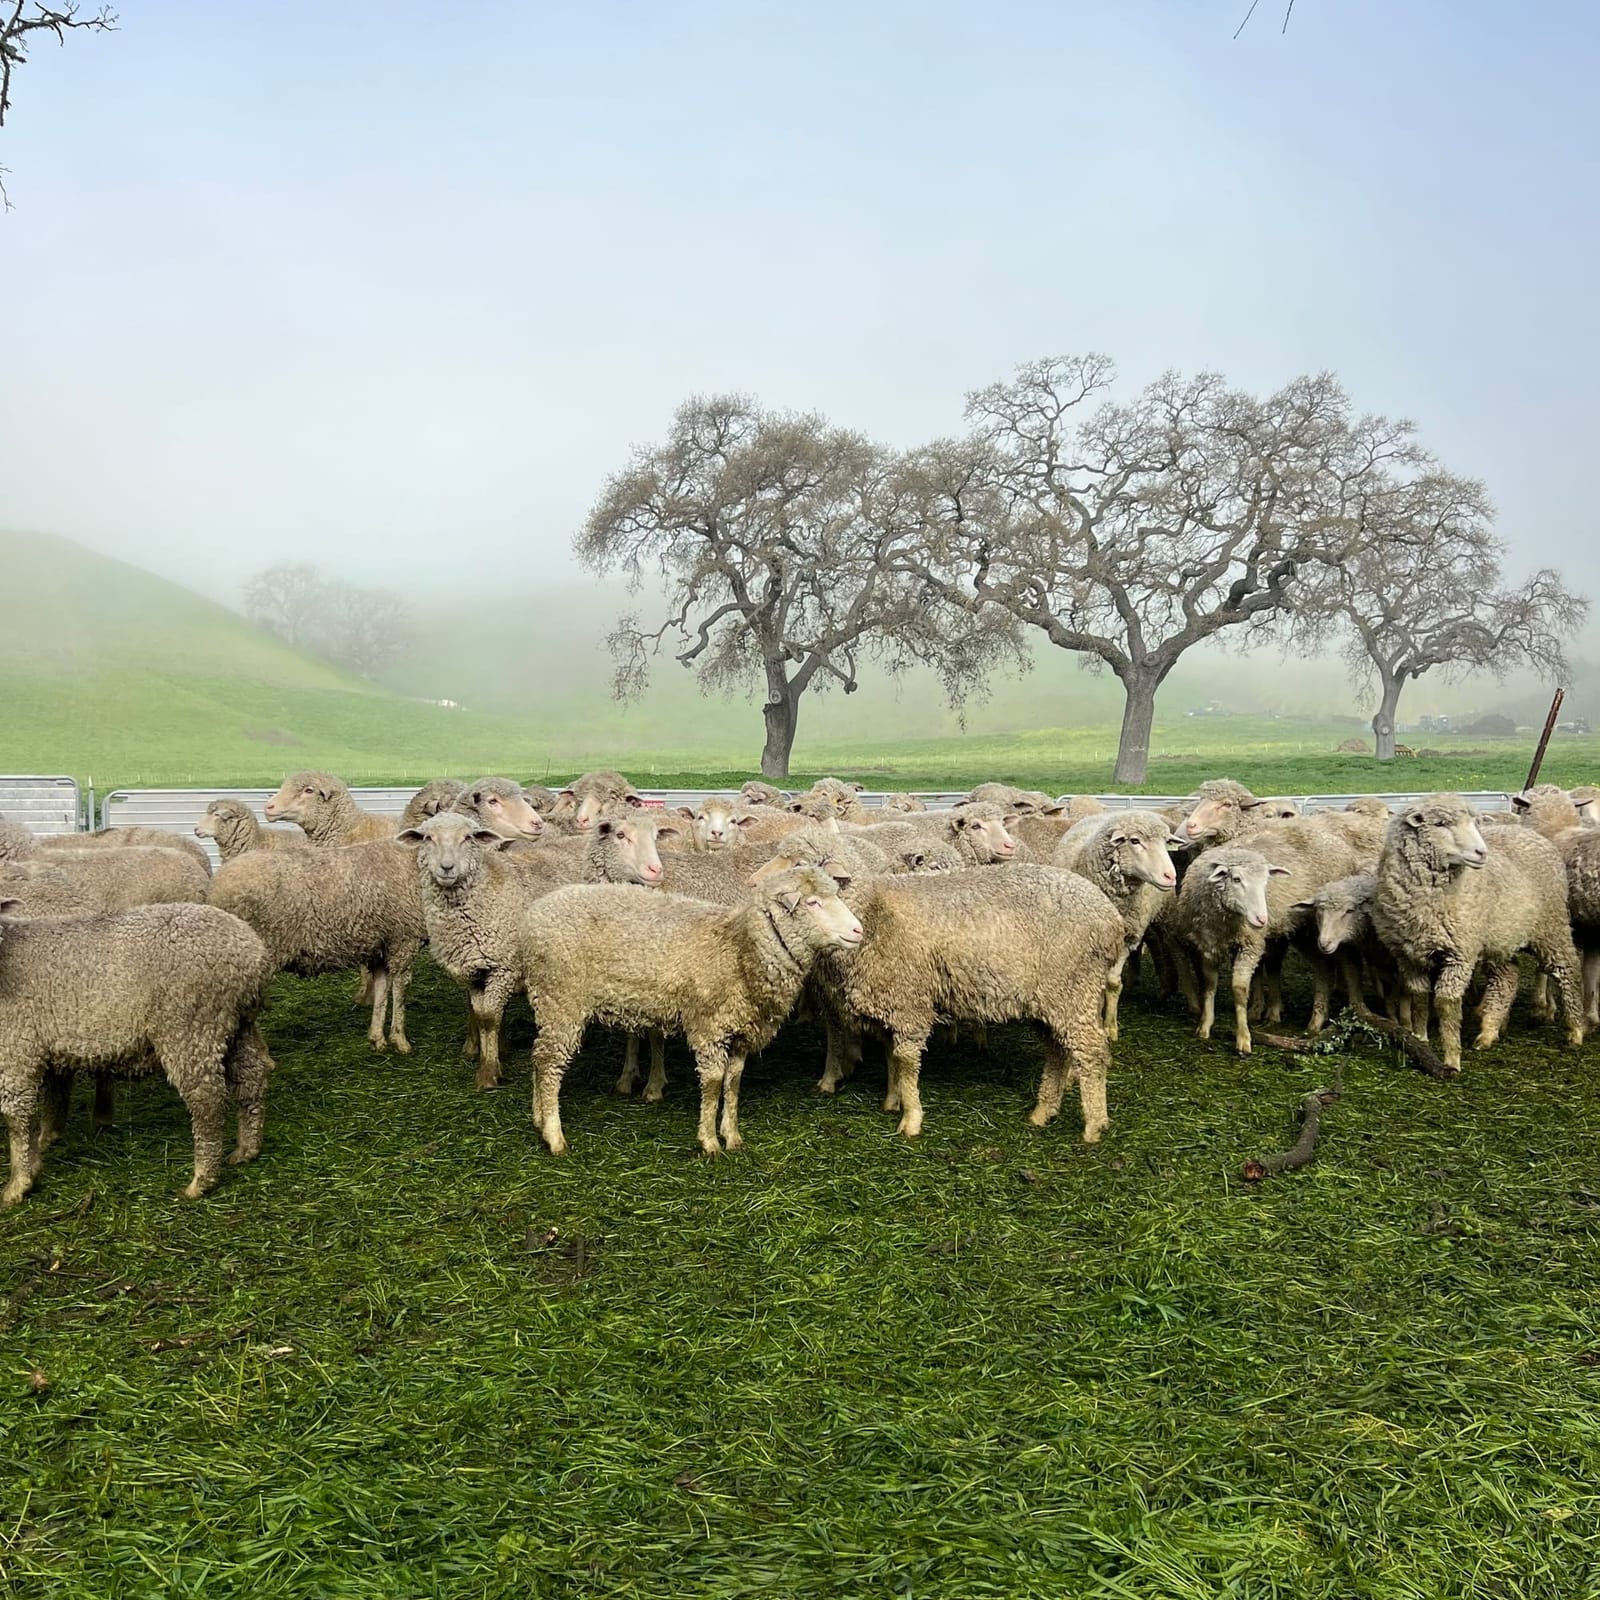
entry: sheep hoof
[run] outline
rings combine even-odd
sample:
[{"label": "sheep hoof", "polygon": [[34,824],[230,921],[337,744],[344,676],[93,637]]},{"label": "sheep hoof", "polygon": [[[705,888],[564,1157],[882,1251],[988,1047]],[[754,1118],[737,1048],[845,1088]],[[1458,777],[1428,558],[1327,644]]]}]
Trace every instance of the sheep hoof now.
[{"label": "sheep hoof", "polygon": [[1248,1057],[1252,1055],[1253,1046],[1250,1040],[1247,1039],[1236,1042],[1236,1048],[1237,1054],[1241,1057]]},{"label": "sheep hoof", "polygon": [[1051,1114],[1040,1106],[1036,1106],[1027,1114],[1027,1122],[1036,1127],[1045,1126],[1051,1119]]},{"label": "sheep hoof", "polygon": [[1098,1143],[1109,1126],[1109,1122],[1102,1122],[1095,1125],[1085,1125],[1081,1141],[1086,1144],[1093,1144]]},{"label": "sheep hoof", "polygon": [[181,1197],[187,1200],[195,1200],[204,1196],[214,1185],[215,1179],[204,1183],[199,1179],[194,1179],[181,1192]]},{"label": "sheep hoof", "polygon": [[908,1139],[920,1136],[922,1124],[920,1117],[914,1120],[903,1118],[897,1130],[900,1135]]},{"label": "sheep hoof", "polygon": [[614,1087],[614,1093],[621,1097],[631,1097],[633,1090],[633,1078],[625,1077],[618,1080]]},{"label": "sheep hoof", "polygon": [[1585,1034],[1582,1029],[1573,1028],[1568,1030],[1567,1041],[1570,1048],[1579,1048],[1584,1042]]},{"label": "sheep hoof", "polygon": [[642,1096],[642,1102],[648,1104],[660,1104],[664,1097],[664,1090],[660,1087],[647,1087]]},{"label": "sheep hoof", "polygon": [[554,1156],[563,1156],[569,1153],[569,1147],[563,1136],[553,1141],[546,1137],[545,1142],[550,1154]]},{"label": "sheep hoof", "polygon": [[825,1077],[816,1083],[816,1093],[832,1096],[836,1091],[838,1081]]},{"label": "sheep hoof", "polygon": [[27,1193],[29,1185],[25,1182],[18,1182],[14,1181],[6,1185],[4,1190],[0,1192],[0,1209],[7,1209],[16,1205]]},{"label": "sheep hoof", "polygon": [[1209,1041],[1211,1034],[1211,1029],[1207,1026],[1202,1025],[1196,1029],[1195,1036],[1198,1040]]},{"label": "sheep hoof", "polygon": [[391,1043],[394,1050],[401,1055],[408,1055],[412,1053],[412,1046],[404,1035],[391,1038]]},{"label": "sheep hoof", "polygon": [[384,1053],[387,1048],[387,1043],[382,1037],[374,1038],[369,1035],[369,1043],[374,1053]]},{"label": "sheep hoof", "polygon": [[716,1157],[722,1155],[722,1145],[714,1138],[708,1141],[704,1140],[699,1141],[699,1146],[702,1153],[708,1157]]},{"label": "sheep hoof", "polygon": [[481,1091],[493,1090],[500,1086],[500,1072],[498,1068],[488,1067],[480,1067],[474,1077],[474,1086]]},{"label": "sheep hoof", "polygon": [[725,1138],[723,1142],[725,1151],[736,1151],[743,1148],[743,1139],[738,1133],[733,1133]]},{"label": "sheep hoof", "polygon": [[1476,1050],[1484,1050],[1492,1047],[1497,1043],[1499,1036],[1497,1032],[1481,1032],[1472,1047]]}]

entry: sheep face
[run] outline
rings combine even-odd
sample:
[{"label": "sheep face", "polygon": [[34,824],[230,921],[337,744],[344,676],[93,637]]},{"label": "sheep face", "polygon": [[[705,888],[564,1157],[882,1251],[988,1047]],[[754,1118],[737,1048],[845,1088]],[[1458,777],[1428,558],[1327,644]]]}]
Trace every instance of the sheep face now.
[{"label": "sheep face", "polygon": [[474,880],[487,853],[509,847],[513,839],[480,826],[474,817],[452,810],[435,815],[417,828],[407,829],[397,836],[399,843],[417,847],[418,871],[425,872],[440,889],[450,891]]},{"label": "sheep face", "polygon": [[1399,824],[1413,835],[1418,851],[1429,864],[1438,868],[1482,868],[1487,858],[1487,848],[1472,808],[1458,797],[1432,797],[1412,807],[1403,816]]},{"label": "sheep face", "polygon": [[647,811],[634,814],[619,808],[595,821],[593,834],[606,851],[609,881],[657,885],[662,881],[664,871],[658,848],[658,840],[678,838],[679,830],[675,824],[661,822]]},{"label": "sheep face", "polygon": [[346,788],[342,780],[326,772],[308,771],[289,775],[278,790],[266,803],[263,809],[267,821],[301,823],[333,798],[335,793]]},{"label": "sheep face", "polygon": [[1165,829],[1158,834],[1146,828],[1114,824],[1110,836],[1110,842],[1118,864],[1124,874],[1133,880],[1148,884],[1162,891],[1170,891],[1176,888],[1177,875],[1165,842]]},{"label": "sheep face", "polygon": [[759,886],[769,877],[804,866],[814,867],[845,883],[850,880],[850,868],[839,852],[839,836],[837,831],[818,826],[795,830],[783,840],[773,856],[754,871],[746,882],[751,886]]},{"label": "sheep face", "polygon": [[1315,918],[1319,950],[1326,955],[1333,955],[1340,949],[1363,938],[1370,927],[1370,899],[1373,885],[1371,879],[1361,879],[1358,885],[1354,880],[1338,880],[1322,888],[1311,899],[1297,903],[1294,909],[1310,912]]},{"label": "sheep face", "polygon": [[1581,825],[1588,827],[1600,827],[1600,787],[1584,785],[1576,787],[1569,792],[1569,796],[1578,813]]},{"label": "sheep face", "polygon": [[558,805],[572,805],[572,825],[578,832],[588,832],[594,827],[602,811],[609,807],[621,805],[636,808],[643,807],[643,799],[626,779],[614,772],[596,772],[585,774],[557,795]]},{"label": "sheep face", "polygon": [[887,795],[883,803],[883,809],[886,813],[903,814],[912,814],[925,812],[927,808],[924,802],[914,795],[908,793]]},{"label": "sheep face", "polygon": [[1350,813],[1388,819],[1391,814],[1387,803],[1375,796],[1363,796],[1355,799],[1348,803],[1344,810]]},{"label": "sheep face", "polygon": [[1260,800],[1254,807],[1246,807],[1248,814],[1252,820],[1287,820],[1297,817],[1301,814],[1298,806],[1292,800],[1277,798]]},{"label": "sheep face", "polygon": [[[686,810],[698,848],[708,851],[721,850],[736,842],[739,823],[733,804],[728,800],[717,797],[709,797],[696,809]],[[755,820],[746,816],[746,822]]]},{"label": "sheep face", "polygon": [[505,779],[480,779],[467,787],[455,800],[453,810],[476,817],[480,826],[500,836],[508,838],[537,838],[544,832],[544,822],[519,785]]},{"label": "sheep face", "polygon": [[217,839],[219,833],[227,835],[248,819],[253,821],[253,816],[243,802],[219,797],[209,803],[203,816],[193,830],[196,837]]},{"label": "sheep face", "polygon": [[1184,820],[1180,830],[1183,836],[1191,841],[1218,838],[1230,838],[1238,831],[1241,821],[1241,802],[1236,796],[1219,795],[1200,801]]},{"label": "sheep face", "polygon": [[799,945],[809,950],[850,949],[861,945],[865,934],[857,918],[840,896],[840,890],[848,885],[849,879],[838,880],[815,866],[798,866],[766,878],[762,905],[787,950]]},{"label": "sheep face", "polygon": [[1008,830],[1008,824],[1016,820],[1015,814],[1002,814],[997,806],[979,805],[951,812],[950,836],[964,847],[979,864],[990,864],[1009,860],[1016,854],[1016,842]]},{"label": "sheep face", "polygon": [[1288,876],[1288,868],[1271,864],[1254,852],[1242,852],[1231,860],[1214,863],[1207,880],[1223,907],[1254,930],[1266,929],[1269,919],[1267,887],[1270,876]]}]

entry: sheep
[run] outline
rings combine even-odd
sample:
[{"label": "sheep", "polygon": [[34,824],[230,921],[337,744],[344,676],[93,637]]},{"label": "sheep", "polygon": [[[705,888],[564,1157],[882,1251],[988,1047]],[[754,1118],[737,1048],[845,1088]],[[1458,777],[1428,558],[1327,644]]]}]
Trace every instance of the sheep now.
[{"label": "sheep", "polygon": [[[579,854],[559,849],[511,849],[511,840],[479,826],[472,816],[453,811],[442,813],[400,836],[400,843],[416,847],[415,875],[431,952],[440,966],[468,990],[472,1018],[464,1055],[478,1061],[475,1084],[481,1090],[496,1088],[501,1078],[500,1034],[505,1006],[526,986],[520,960],[520,919],[525,908],[545,892],[581,881],[659,884],[663,870],[656,843],[659,833],[673,831],[648,812],[626,812],[601,818]],[[650,1100],[660,1096],[660,1085],[653,1069]]]},{"label": "sheep", "polygon": [[1018,814],[1029,813],[1056,804],[1048,796],[1036,791],[1026,791],[1011,785],[997,782],[986,782],[973,787],[965,797],[966,803],[985,803],[997,805],[1007,812]]},{"label": "sheep", "polygon": [[621,885],[581,885],[558,890],[532,905],[522,921],[522,957],[538,1031],[533,1050],[535,1123],[551,1153],[567,1152],[558,1106],[562,1077],[591,1020],[636,1030],[682,1031],[694,1052],[702,1090],[697,1142],[708,1156],[741,1147],[737,1099],[746,1056],[766,1045],[789,1014],[810,970],[824,951],[860,945],[862,930],[831,876],[815,867],[802,867],[767,878],[758,894],[743,905],[725,908]]},{"label": "sheep", "polygon": [[1292,799],[1277,797],[1260,800],[1252,810],[1252,816],[1260,821],[1287,820],[1301,816],[1300,807]]},{"label": "sheep", "polygon": [[1237,1052],[1250,1055],[1253,1046],[1248,1017],[1251,981],[1262,958],[1270,926],[1286,924],[1295,896],[1291,867],[1270,860],[1258,849],[1230,844],[1211,848],[1200,855],[1185,874],[1174,915],[1176,932],[1196,953],[1201,967],[1200,1016],[1195,1037],[1209,1040],[1214,1020],[1216,988],[1222,962],[1231,958]]},{"label": "sheep", "polygon": [[557,792],[544,785],[531,783],[523,786],[523,793],[530,806],[539,813],[542,819],[549,817],[559,803]]},{"label": "sheep", "polygon": [[193,1174],[183,1196],[196,1199],[214,1186],[221,1175],[226,1112],[230,1095],[236,1104],[238,1129],[232,1164],[248,1162],[260,1152],[264,1130],[266,1080],[273,1064],[255,1023],[273,968],[261,941],[238,920],[208,906],[180,902],[92,916],[12,920],[16,901],[0,898],[0,1103],[9,1136],[10,1168],[0,1207],[15,1205],[39,1176],[45,1109],[59,1120],[74,1070],[139,1074],[159,1066],[185,1102],[193,1127]]},{"label": "sheep", "polygon": [[1570,791],[1570,797],[1579,814],[1582,825],[1592,827],[1600,826],[1600,786],[1580,785]]},{"label": "sheep", "polygon": [[41,848],[74,850],[143,847],[176,849],[190,856],[200,865],[207,877],[211,874],[211,862],[203,847],[184,835],[160,828],[141,826],[117,826],[103,828],[90,832],[41,836],[35,841]]},{"label": "sheep", "polygon": [[942,841],[954,847],[966,865],[982,866],[1013,859],[1018,849],[1008,825],[1016,819],[991,802],[967,803],[949,810],[910,816],[895,822],[874,824],[864,834],[885,851],[930,840]]},{"label": "sheep", "polygon": [[769,783],[759,780],[750,780],[741,785],[740,798],[748,804],[766,807],[777,810],[785,809],[792,797]]},{"label": "sheep", "polygon": [[1106,814],[1108,808],[1094,796],[1082,795],[1075,796],[1063,795],[1056,798],[1055,805],[1064,808],[1070,824],[1074,825],[1090,817]]},{"label": "sheep", "polygon": [[555,805],[545,819],[567,834],[588,833],[602,812],[618,805],[639,808],[643,806],[643,798],[626,778],[614,771],[600,770],[585,773],[557,793]]},{"label": "sheep", "polygon": [[1453,1073],[1461,1069],[1460,1023],[1463,999],[1480,960],[1486,968],[1477,1049],[1497,1041],[1517,988],[1516,954],[1527,948],[1561,993],[1570,1045],[1582,1044],[1584,1021],[1568,907],[1566,874],[1557,848],[1531,830],[1496,829],[1486,842],[1470,804],[1456,794],[1435,794],[1411,806],[1391,822],[1378,868],[1372,907],[1373,928],[1395,958],[1412,1007],[1412,1031],[1426,1038],[1430,995],[1439,1018],[1443,1061]]},{"label": "sheep", "polygon": [[1102,892],[1121,917],[1124,931],[1124,954],[1108,975],[1104,1019],[1108,1040],[1114,1043],[1118,1037],[1118,1014],[1123,972],[1127,956],[1141,944],[1162,903],[1177,887],[1177,874],[1167,848],[1170,829],[1165,819],[1154,812],[1134,810],[1112,815],[1077,832],[1086,835],[1080,840],[1070,835],[1060,840],[1052,864],[1073,871]]},{"label": "sheep", "polygon": [[1573,928],[1576,946],[1581,950],[1586,1027],[1600,1027],[1600,829],[1584,825],[1562,834],[1554,841],[1563,859],[1567,876],[1569,917]]},{"label": "sheep", "polygon": [[12,915],[30,917],[44,917],[91,914],[100,909],[94,897],[59,868],[38,860],[0,862],[0,895],[10,898],[18,908]]},{"label": "sheep", "polygon": [[1007,826],[1018,847],[1015,859],[1049,863],[1062,839],[1077,825],[1064,809],[1050,802],[1047,807],[1023,811],[1007,821]]},{"label": "sheep", "polygon": [[210,801],[200,822],[196,824],[194,831],[197,838],[209,838],[214,841],[223,862],[228,862],[251,850],[311,849],[310,841],[301,834],[262,827],[246,801],[228,797],[220,797]]},{"label": "sheep", "polygon": [[539,839],[545,832],[545,823],[520,785],[509,779],[493,777],[481,777],[461,787],[448,809],[475,819],[480,826],[499,835],[517,839]]},{"label": "sheep", "polygon": [[1363,969],[1373,977],[1381,993],[1387,988],[1385,978],[1393,964],[1372,926],[1371,905],[1377,882],[1375,872],[1361,872],[1329,881],[1294,908],[1309,913],[1308,935],[1315,936],[1318,952],[1329,959],[1337,956],[1349,1004],[1358,1015],[1367,1014]]},{"label": "sheep", "polygon": [[442,778],[432,780],[419,789],[407,803],[399,819],[398,827],[400,831],[419,826],[421,822],[441,811],[450,809],[466,786],[458,780]]},{"label": "sheep", "polygon": [[676,813],[689,824],[682,836],[686,848],[701,852],[726,849],[738,841],[740,821],[748,826],[756,820],[752,812],[721,796],[707,796],[698,807],[680,806]]},{"label": "sheep", "polygon": [[325,848],[382,840],[392,840],[400,827],[397,820],[371,814],[358,807],[345,782],[330,773],[312,770],[290,774],[262,809],[267,822],[285,821],[297,824],[312,844]]},{"label": "sheep", "polygon": [[792,800],[788,806],[788,810],[807,809],[809,815],[820,819],[828,814],[825,810],[805,808],[804,801],[825,801],[831,805],[832,813],[842,821],[864,821],[869,814],[860,797],[864,785],[828,777],[816,780],[808,791]]},{"label": "sheep", "polygon": [[760,808],[740,809],[733,814],[733,824],[739,845],[763,845],[775,843],[797,829],[819,824],[832,828],[838,828],[838,816],[831,799],[811,797],[795,801],[793,810],[775,812]]},{"label": "sheep", "polygon": [[1569,794],[1555,785],[1540,785],[1512,796],[1512,809],[1521,824],[1553,840],[1566,831],[1582,827],[1582,819]]},{"label": "sheep", "polygon": [[207,898],[210,875],[188,851],[158,846],[39,849],[39,841],[18,825],[0,825],[0,862],[37,861],[59,870],[90,898],[98,910],[113,912],[148,904],[189,902],[202,904]]},{"label": "sheep", "polygon": [[211,882],[210,903],[241,918],[259,933],[277,969],[306,976],[358,967],[371,974],[371,1014],[367,1038],[376,1052],[386,1049],[385,1015],[388,1011],[387,1044],[403,1055],[412,1051],[405,1032],[405,997],[416,955],[427,936],[411,850],[388,838],[311,850],[247,852],[220,868]]},{"label": "sheep", "polygon": [[899,1134],[916,1138],[924,1125],[919,1080],[922,1053],[936,1022],[983,1024],[1028,1019],[1040,1023],[1046,1032],[1046,1066],[1030,1121],[1039,1127],[1056,1116],[1067,1083],[1078,1079],[1086,1143],[1097,1142],[1108,1125],[1105,1096],[1110,1049],[1103,1025],[1108,977],[1125,953],[1123,922],[1104,895],[1080,878],[1039,864],[1011,864],[989,870],[896,876],[858,881],[846,894],[867,936],[858,950],[825,958],[817,967],[817,984],[841,1016],[880,1028],[889,1043],[890,1071],[885,1110],[900,1110]]},{"label": "sheep", "polygon": [[890,791],[884,794],[880,803],[880,811],[887,814],[915,814],[927,812],[927,806],[917,795],[907,792]]},{"label": "sheep", "polygon": [[1387,802],[1375,796],[1362,796],[1353,799],[1347,803],[1343,810],[1352,814],[1368,816],[1381,820],[1386,826],[1392,815]]},{"label": "sheep", "polygon": [[1294,803],[1258,799],[1244,786],[1230,779],[1215,779],[1200,785],[1193,804],[1177,833],[1203,849],[1230,842],[1252,841],[1260,830],[1287,826],[1312,830],[1335,841],[1335,849],[1353,850],[1357,856],[1336,875],[1374,865],[1382,845],[1384,827],[1376,818],[1350,811],[1318,811],[1307,817],[1283,815]]}]

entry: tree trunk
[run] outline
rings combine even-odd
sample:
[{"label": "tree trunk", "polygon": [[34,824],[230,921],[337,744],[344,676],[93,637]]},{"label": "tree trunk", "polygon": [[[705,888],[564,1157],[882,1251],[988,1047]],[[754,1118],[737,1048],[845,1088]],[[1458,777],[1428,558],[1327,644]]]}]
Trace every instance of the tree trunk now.
[{"label": "tree trunk", "polygon": [[1154,672],[1131,672],[1121,678],[1126,695],[1114,779],[1117,784],[1142,785],[1147,775],[1156,691],[1162,678]]},{"label": "tree trunk", "polygon": [[788,777],[791,751],[797,726],[798,700],[780,674],[779,685],[772,684],[769,672],[769,696],[763,708],[766,730],[766,738],[761,760],[762,776],[769,779],[782,779]]},{"label": "tree trunk", "polygon": [[1382,681],[1382,695],[1379,709],[1373,716],[1371,724],[1374,732],[1377,758],[1382,761],[1395,760],[1395,722],[1397,707],[1404,680],[1385,676]]}]

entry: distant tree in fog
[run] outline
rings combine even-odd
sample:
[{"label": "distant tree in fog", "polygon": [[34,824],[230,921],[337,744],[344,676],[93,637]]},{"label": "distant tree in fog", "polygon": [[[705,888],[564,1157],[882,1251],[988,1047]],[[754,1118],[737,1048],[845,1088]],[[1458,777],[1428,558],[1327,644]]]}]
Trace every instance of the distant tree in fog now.
[{"label": "distant tree in fog", "polygon": [[405,602],[394,591],[328,579],[311,563],[284,563],[262,570],[245,587],[245,614],[292,646],[369,678],[374,676],[408,645],[414,632],[411,613]]},{"label": "distant tree in fog", "polygon": [[[110,8],[103,7],[91,16],[80,16],[78,4],[73,3],[51,6],[25,0],[0,0],[0,126],[4,126],[11,104],[12,79],[15,69],[26,62],[28,50],[47,33],[59,44],[64,44],[68,31],[81,30],[99,32],[114,31],[118,18]],[[10,209],[4,186],[0,182],[0,205]]]},{"label": "distant tree in fog", "polygon": [[892,453],[819,417],[766,412],[746,397],[693,398],[678,409],[665,443],[638,451],[630,465],[608,481],[574,543],[578,554],[598,574],[620,569],[635,589],[654,578],[666,589],[665,614],[649,622],[625,614],[607,639],[616,662],[615,691],[623,699],[644,690],[651,662],[664,646],[710,690],[759,685],[765,689],[763,774],[786,777],[803,695],[835,684],[851,694],[863,660],[876,659],[892,671],[916,660],[936,667],[953,702],[981,681],[1011,633],[1009,621],[949,606],[894,566],[893,553],[924,521],[915,482]]},{"label": "distant tree in fog", "polygon": [[1361,533],[1339,564],[1325,568],[1316,581],[1305,611],[1311,632],[1323,621],[1342,633],[1344,658],[1354,681],[1377,689],[1379,702],[1372,719],[1378,759],[1394,760],[1398,705],[1406,684],[1436,669],[1447,678],[1483,669],[1502,679],[1511,669],[1530,667],[1551,680],[1566,673],[1565,641],[1584,623],[1589,601],[1570,592],[1558,570],[1542,568],[1518,586],[1507,586],[1501,569],[1504,545],[1492,532],[1493,511],[1483,484],[1433,467],[1407,480],[1386,483],[1361,506]]},{"label": "distant tree in fog", "polygon": [[1090,355],[1039,360],[967,399],[972,435],[922,451],[934,489],[925,540],[896,549],[894,561],[952,606],[977,614],[997,610],[1120,680],[1126,697],[1114,779],[1131,785],[1145,781],[1158,690],[1186,651],[1211,638],[1247,639],[1272,626],[1293,606],[1308,566],[1336,556],[1351,532],[1342,511],[1366,481],[1382,473],[1397,430],[1382,419],[1351,419],[1347,396],[1329,375],[1302,377],[1263,397],[1232,388],[1217,373],[1165,374],[1123,403],[1108,398],[1115,371],[1106,357]]}]

